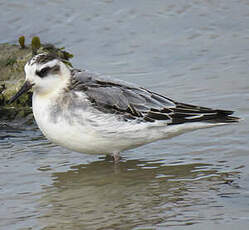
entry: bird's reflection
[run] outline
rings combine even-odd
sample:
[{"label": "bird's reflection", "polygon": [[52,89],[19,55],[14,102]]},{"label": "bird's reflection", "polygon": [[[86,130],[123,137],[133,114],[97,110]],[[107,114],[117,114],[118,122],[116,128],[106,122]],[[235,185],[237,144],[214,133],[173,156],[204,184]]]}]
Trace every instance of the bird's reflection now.
[{"label": "bird's reflection", "polygon": [[45,188],[45,192],[40,202],[41,207],[46,207],[46,213],[40,219],[48,226],[60,229],[66,223],[68,229],[115,229],[115,227],[123,225],[123,229],[128,229],[142,224],[148,226],[152,226],[156,224],[175,225],[183,222],[187,224],[198,221],[198,209],[205,204],[208,208],[215,198],[205,192],[210,189],[214,190],[219,189],[220,184],[224,184],[227,178],[227,174],[219,173],[212,165],[199,163],[179,164],[165,165],[164,161],[154,161],[130,160],[121,162],[115,166],[112,161],[105,160],[89,163],[72,167],[68,172],[53,173],[53,186]]}]

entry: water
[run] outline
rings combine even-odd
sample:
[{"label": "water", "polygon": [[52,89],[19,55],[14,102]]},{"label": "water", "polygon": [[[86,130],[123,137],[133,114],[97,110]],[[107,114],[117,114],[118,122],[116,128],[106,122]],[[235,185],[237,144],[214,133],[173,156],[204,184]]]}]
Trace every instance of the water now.
[{"label": "water", "polygon": [[249,145],[248,141],[249,113],[248,69],[249,63],[249,5],[247,0],[195,1],[159,1],[114,1],[110,0],[94,1],[71,1],[55,0],[47,1],[1,0],[0,5],[0,42],[16,42],[18,36],[25,35],[28,41],[36,34],[44,41],[67,47],[75,56],[73,63],[76,67],[85,68],[136,83],[181,101],[208,106],[234,110],[243,120],[238,124],[192,132],[166,141],[160,141],[123,153],[123,161],[117,166],[103,156],[93,156],[72,152],[47,142],[35,125],[29,126],[25,121],[7,122],[1,121],[0,130],[0,229],[136,229],[235,229],[248,229],[249,219]]}]

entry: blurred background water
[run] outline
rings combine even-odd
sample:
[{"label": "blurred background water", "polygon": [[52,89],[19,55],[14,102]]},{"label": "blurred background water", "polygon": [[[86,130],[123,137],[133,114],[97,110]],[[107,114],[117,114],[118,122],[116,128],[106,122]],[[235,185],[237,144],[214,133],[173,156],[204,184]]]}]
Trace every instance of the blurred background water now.
[{"label": "blurred background water", "polygon": [[249,93],[248,67],[249,63],[249,2],[245,0],[178,0],[158,0],[154,1],[144,0],[127,1],[115,0],[75,1],[55,0],[46,1],[38,0],[0,0],[0,42],[16,43],[18,36],[25,35],[29,42],[33,36],[39,36],[41,41],[67,47],[76,57],[72,60],[75,67],[88,69],[138,84],[183,102],[218,108],[235,110],[237,115],[244,119],[238,124],[196,131],[168,140],[160,141],[123,153],[123,160],[119,165],[115,165],[103,156],[94,156],[72,152],[48,142],[35,125],[29,126],[23,122],[0,122],[0,229],[139,229],[248,229],[249,219],[249,145],[248,141]]}]

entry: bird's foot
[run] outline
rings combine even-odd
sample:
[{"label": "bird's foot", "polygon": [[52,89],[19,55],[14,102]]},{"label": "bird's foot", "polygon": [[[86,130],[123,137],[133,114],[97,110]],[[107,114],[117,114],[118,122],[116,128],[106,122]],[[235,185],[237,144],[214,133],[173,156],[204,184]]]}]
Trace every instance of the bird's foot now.
[{"label": "bird's foot", "polygon": [[121,159],[120,153],[118,152],[114,153],[112,153],[112,157],[114,161],[114,163],[119,163],[119,162]]}]

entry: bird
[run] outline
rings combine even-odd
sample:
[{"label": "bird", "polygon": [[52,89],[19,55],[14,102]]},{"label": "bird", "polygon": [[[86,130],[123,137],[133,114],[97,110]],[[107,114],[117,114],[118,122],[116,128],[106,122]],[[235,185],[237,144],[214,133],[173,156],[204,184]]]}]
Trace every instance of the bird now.
[{"label": "bird", "polygon": [[237,122],[240,121],[238,117],[231,116],[234,111],[218,109],[214,109],[178,102],[170,98],[134,84],[92,72],[84,69],[82,70],[71,67],[63,59],[52,53],[41,53],[31,58],[26,64],[24,68],[26,76],[24,84],[20,89],[8,102],[13,103],[18,97],[33,88],[32,107],[34,117],[39,128],[46,137],[52,142],[73,151],[89,154],[102,154],[111,155],[115,161],[119,161],[121,152],[141,146],[158,140],[167,139],[189,131]]}]

